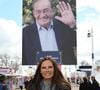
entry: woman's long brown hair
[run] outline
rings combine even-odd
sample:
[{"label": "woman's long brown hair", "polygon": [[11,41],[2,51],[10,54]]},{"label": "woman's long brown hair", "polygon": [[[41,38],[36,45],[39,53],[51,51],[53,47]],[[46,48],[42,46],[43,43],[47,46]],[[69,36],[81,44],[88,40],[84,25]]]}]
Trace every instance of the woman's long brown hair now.
[{"label": "woman's long brown hair", "polygon": [[71,87],[69,83],[64,79],[63,75],[58,67],[57,63],[51,58],[53,57],[47,57],[43,58],[40,62],[37,67],[36,73],[35,73],[33,81],[36,86],[36,89],[38,89],[41,81],[42,81],[43,78],[41,74],[41,65],[44,61],[49,60],[51,62],[52,62],[54,69],[54,76],[52,78],[52,84],[54,84],[61,88],[64,88],[68,90],[71,90]]}]

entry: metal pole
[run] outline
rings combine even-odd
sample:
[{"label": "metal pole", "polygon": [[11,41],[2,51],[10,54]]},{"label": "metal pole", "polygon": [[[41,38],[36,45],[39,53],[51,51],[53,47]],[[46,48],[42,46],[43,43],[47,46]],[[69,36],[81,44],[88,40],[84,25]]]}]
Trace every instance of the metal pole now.
[{"label": "metal pole", "polygon": [[89,29],[88,33],[88,37],[92,38],[91,39],[91,54],[92,66],[92,74],[94,72],[93,68],[94,64],[94,37],[93,32],[93,28],[91,28],[91,32]]},{"label": "metal pole", "polygon": [[94,64],[94,43],[93,32],[93,28],[91,28],[91,50],[92,54],[91,52],[92,65],[92,74],[94,74],[94,68],[93,70]]},{"label": "metal pole", "polygon": [[94,62],[94,46],[93,33],[93,28],[91,28],[91,46],[92,44],[91,48],[92,52],[91,54],[92,62],[92,66]]}]

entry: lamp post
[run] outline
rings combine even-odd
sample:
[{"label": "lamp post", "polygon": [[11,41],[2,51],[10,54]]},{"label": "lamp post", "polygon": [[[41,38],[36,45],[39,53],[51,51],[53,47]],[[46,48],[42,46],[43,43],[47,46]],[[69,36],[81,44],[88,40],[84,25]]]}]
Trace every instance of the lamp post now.
[{"label": "lamp post", "polygon": [[93,28],[90,29],[92,30],[88,30],[88,37],[91,37],[91,54],[92,64],[92,68],[93,70],[94,60],[94,45],[93,32]]}]

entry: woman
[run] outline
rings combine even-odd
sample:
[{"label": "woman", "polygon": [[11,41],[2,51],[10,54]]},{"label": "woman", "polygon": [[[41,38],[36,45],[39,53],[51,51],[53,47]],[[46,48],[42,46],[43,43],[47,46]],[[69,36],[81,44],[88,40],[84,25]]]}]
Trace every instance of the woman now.
[{"label": "woman", "polygon": [[55,61],[50,57],[46,57],[42,60],[41,60],[37,67],[36,73],[35,74],[33,80],[31,80],[27,88],[27,90],[71,90],[71,86],[70,85],[64,78]]}]

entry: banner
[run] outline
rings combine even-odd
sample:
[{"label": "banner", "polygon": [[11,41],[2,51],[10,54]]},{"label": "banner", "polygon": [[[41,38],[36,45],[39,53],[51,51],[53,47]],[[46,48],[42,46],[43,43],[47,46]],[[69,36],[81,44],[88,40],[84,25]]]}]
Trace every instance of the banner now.
[{"label": "banner", "polygon": [[61,53],[62,52],[56,51],[39,51],[41,52],[37,52],[36,57],[36,63],[37,63],[45,57],[47,56],[51,56],[57,63],[58,64],[62,64]]}]

